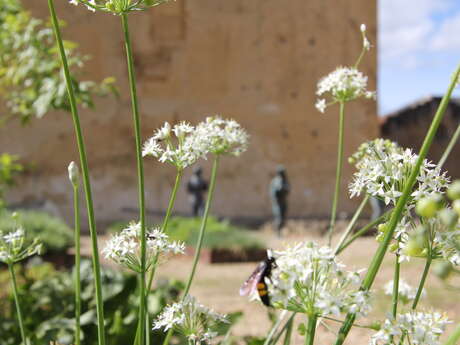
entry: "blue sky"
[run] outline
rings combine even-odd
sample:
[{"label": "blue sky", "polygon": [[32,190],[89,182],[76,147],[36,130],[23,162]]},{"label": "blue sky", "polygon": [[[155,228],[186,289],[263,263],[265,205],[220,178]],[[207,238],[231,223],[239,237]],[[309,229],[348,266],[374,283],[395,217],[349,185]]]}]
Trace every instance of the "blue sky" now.
[{"label": "blue sky", "polygon": [[[379,76],[379,83],[378,87],[379,97],[379,114],[383,115],[423,97],[431,95],[440,95],[444,93],[451,76],[458,63],[460,63],[460,0],[379,0]],[[457,90],[456,95],[460,95]]]}]

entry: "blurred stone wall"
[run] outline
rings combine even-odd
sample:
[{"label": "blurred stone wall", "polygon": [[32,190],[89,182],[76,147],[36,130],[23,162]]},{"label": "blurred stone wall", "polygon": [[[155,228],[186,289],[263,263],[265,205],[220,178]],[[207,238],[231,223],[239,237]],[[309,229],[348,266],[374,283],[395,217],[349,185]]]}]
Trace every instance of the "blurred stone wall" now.
[{"label": "blurred stone wall", "polygon": [[[401,109],[384,117],[381,126],[381,136],[399,143],[401,146],[414,149],[415,153],[419,151],[438,107],[441,101],[441,97],[428,97]],[[434,162],[438,162],[442,156],[449,142],[460,123],[460,99],[452,99],[449,104],[443,119],[438,130],[431,148],[428,155],[428,159]],[[460,145],[456,144],[448,159],[443,167],[454,180],[460,178],[460,165],[458,164],[460,156]]]},{"label": "blurred stone wall", "polygon": [[[296,217],[322,217],[329,214],[334,184],[336,158],[338,107],[333,107],[323,116],[314,107],[317,80],[338,66],[354,64],[363,43],[358,27],[366,22],[373,48],[360,67],[370,77],[370,89],[376,88],[376,1],[362,0],[307,1],[301,0],[278,1],[274,0],[178,0],[129,17],[132,32],[144,139],[165,121],[175,122],[185,120],[196,123],[205,116],[218,113],[238,120],[251,134],[250,150],[238,159],[225,157],[221,165],[213,212],[223,216],[243,218],[264,218],[270,215],[268,185],[277,164],[285,164],[292,185],[289,214]],[[121,93],[120,99],[99,99],[96,111],[82,110],[81,117],[87,145],[98,222],[135,218],[137,201],[136,188],[136,170],[129,94],[120,19],[110,14],[93,13],[80,6],[69,6],[66,0],[58,0],[57,5],[58,15],[69,24],[64,30],[64,38],[79,42],[82,53],[92,55],[84,73],[96,80],[112,75],[117,78]],[[52,203],[66,219],[71,219],[71,189],[67,179],[67,164],[78,159],[70,116],[64,113],[51,113],[25,127],[13,122],[1,132],[0,145],[3,151],[19,154],[24,161],[35,166],[9,195],[10,201],[19,205]],[[361,142],[379,135],[375,101],[359,100],[347,106],[345,156],[350,155]],[[174,179],[174,170],[149,159],[145,161],[148,210],[153,211],[163,210],[166,206]],[[357,201],[349,201],[345,190],[352,172],[351,167],[345,163],[340,211],[351,212]],[[44,1],[23,1],[33,14],[43,18],[49,16]],[[187,198],[183,188],[178,195],[177,210],[188,213]],[[209,162],[203,162],[205,173],[209,176]]]}]

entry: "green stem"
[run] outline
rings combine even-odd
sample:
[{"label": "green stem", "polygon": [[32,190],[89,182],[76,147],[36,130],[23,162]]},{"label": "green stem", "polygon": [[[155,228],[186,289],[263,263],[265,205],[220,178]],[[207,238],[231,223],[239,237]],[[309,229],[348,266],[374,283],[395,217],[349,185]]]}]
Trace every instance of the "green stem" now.
[{"label": "green stem", "polygon": [[317,320],[317,316],[315,315],[310,315],[308,316],[307,331],[305,337],[305,345],[313,345],[314,341],[316,328]]},{"label": "green stem", "polygon": [[56,14],[53,0],[48,0],[48,4],[51,16],[52,23],[55,34],[63,68],[74,127],[76,136],[80,160],[80,164],[82,171],[84,191],[85,193],[92,250],[92,260],[95,284],[96,302],[98,329],[98,345],[105,345],[105,336],[104,315],[102,294],[101,273],[97,240],[97,234],[89,173],[85,146],[81,128],[75,96],[66,55]]},{"label": "green stem", "polygon": [[[271,344],[277,344],[278,341],[284,332],[288,332],[290,328],[292,332],[292,328],[293,324],[296,314],[297,313],[293,312],[287,321],[281,329],[276,335],[270,343]],[[286,334],[284,341],[289,341],[290,343],[290,334],[289,337],[287,340],[288,334]]]},{"label": "green stem", "polygon": [[459,124],[450,141],[440,160],[438,164],[439,169],[440,168],[444,165],[448,158],[453,148],[457,142],[460,136],[460,124]]},{"label": "green stem", "polygon": [[369,231],[371,229],[385,220],[385,218],[389,215],[392,210],[390,210],[385,213],[371,222],[359,230],[354,234],[350,237],[350,239],[340,246],[335,252],[336,255],[340,254],[342,251],[350,245],[358,238]]},{"label": "green stem", "polygon": [[411,308],[415,310],[421,297],[426,280],[432,261],[431,255],[430,254],[427,258],[422,276],[417,290],[416,295]]},{"label": "green stem", "polygon": [[369,199],[369,195],[366,195],[362,201],[360,205],[353,216],[347,228],[343,234],[341,238],[334,251],[334,253],[336,256],[338,252],[352,231],[358,219],[367,203]]},{"label": "green stem", "polygon": [[[426,157],[434,139],[439,126],[443,118],[456,85],[460,74],[460,65],[456,71],[447,92],[443,98],[430,127],[420,150],[419,156],[405,186],[401,196],[400,196],[389,221],[388,225],[388,229],[376,253],[373,258],[363,282],[361,289],[367,291],[370,289],[379,270],[382,262],[393,236],[395,229],[401,218],[419,173],[421,165]],[[346,321],[340,330],[335,345],[342,345],[349,332],[356,317],[356,314],[351,313],[347,315]]]},{"label": "green stem", "polygon": [[[167,228],[174,206],[178,190],[180,186],[181,179],[183,175],[183,170],[178,170],[176,176],[175,183],[171,195],[161,229],[164,232],[166,232]],[[146,297],[146,306],[148,302],[148,296],[151,290],[154,278],[156,271],[158,260],[158,253],[154,259],[151,272],[148,280],[146,292],[145,291]],[[140,329],[139,323],[137,328],[135,344],[139,343],[138,342]],[[149,337],[146,335],[147,342],[149,341]],[[145,318],[148,319],[148,314]],[[146,332],[149,330],[146,328]]]},{"label": "green stem", "polygon": [[393,282],[392,303],[392,314],[394,318],[396,318],[397,312],[399,293],[399,288],[400,268],[399,256],[397,253],[395,256],[395,262],[394,277]]},{"label": "green stem", "polygon": [[188,294],[190,289],[194,278],[196,269],[200,256],[205,232],[210,208],[212,201],[215,187],[218,165],[220,156],[216,155],[213,164],[211,174],[209,190],[203,216],[198,239],[197,244],[195,249],[195,253],[191,272],[184,292],[184,299]]},{"label": "green stem", "polygon": [[344,131],[345,103],[340,101],[339,124],[338,151],[337,157],[336,170],[336,175],[335,188],[332,206],[330,223],[328,231],[328,244],[330,247],[336,219],[338,199],[339,199],[341,176],[342,172],[343,158],[343,153]]},{"label": "green stem", "polygon": [[[209,212],[213,197],[215,187],[218,165],[219,160],[219,156],[215,155],[211,173],[210,184],[207,198],[203,215],[197,244],[195,249],[195,253],[191,272],[183,295],[182,300],[188,295],[195,273],[197,264],[200,256],[205,231]],[[169,344],[170,339],[172,335],[173,330],[174,329],[170,328],[163,342],[163,345]]]},{"label": "green stem", "polygon": [[138,191],[139,213],[139,218],[141,230],[140,236],[141,240],[140,257],[141,255],[140,290],[139,294],[140,302],[139,314],[140,334],[140,344],[144,345],[145,341],[145,316],[146,310],[145,301],[146,279],[146,236],[145,213],[145,199],[144,174],[142,156],[141,134],[140,129],[141,128],[138,101],[136,85],[136,80],[134,68],[133,54],[129,31],[128,18],[127,14],[123,13],[121,17],[127,61],[129,82],[130,88],[132,108],[133,121],[135,136],[136,155],[138,179]]},{"label": "green stem", "polygon": [[20,329],[21,336],[23,344],[27,345],[29,344],[27,339],[26,336],[24,325],[23,318],[19,301],[19,297],[18,290],[15,273],[13,265],[15,264],[13,263],[9,263],[11,264],[8,264],[9,271],[12,283],[13,291],[14,298],[17,312],[18,321]]},{"label": "green stem", "polygon": [[277,320],[271,329],[269,333],[264,342],[264,345],[269,345],[276,331],[282,322],[286,314],[283,310],[278,316]]},{"label": "green stem", "polygon": [[454,331],[449,337],[445,343],[442,344],[444,345],[457,345],[460,340],[460,323],[459,323]]},{"label": "green stem", "polygon": [[[283,345],[290,345],[292,335],[293,323],[293,318],[294,317],[290,318],[286,324],[286,332],[285,337],[283,343]],[[273,343],[276,344],[276,342]]]},{"label": "green stem", "polygon": [[81,252],[80,247],[80,219],[79,196],[79,190],[78,185],[74,185],[73,189],[74,195],[74,199],[75,235],[74,239],[75,243],[75,265],[74,269],[75,275],[74,279],[75,291],[75,318],[76,322],[75,327],[75,345],[80,345],[80,326],[81,304],[81,294],[80,271]]}]

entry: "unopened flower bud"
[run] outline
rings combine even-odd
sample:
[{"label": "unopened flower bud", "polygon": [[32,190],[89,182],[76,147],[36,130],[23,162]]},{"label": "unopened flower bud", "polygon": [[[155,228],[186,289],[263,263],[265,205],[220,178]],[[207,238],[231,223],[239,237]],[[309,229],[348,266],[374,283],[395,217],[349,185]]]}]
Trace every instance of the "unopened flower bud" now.
[{"label": "unopened flower bud", "polygon": [[457,213],[451,209],[445,209],[441,211],[440,210],[439,216],[442,223],[446,226],[450,228],[454,227],[457,224],[458,220],[459,217]]},{"label": "unopened flower bud", "polygon": [[421,244],[419,240],[415,238],[411,238],[404,249],[405,254],[409,256],[422,256],[422,255],[424,248]]},{"label": "unopened flower bud", "polygon": [[455,200],[460,199],[460,180],[455,180],[448,189],[447,192],[448,197],[452,200]]},{"label": "unopened flower bud", "polygon": [[453,270],[452,264],[450,262],[446,261],[443,261],[436,263],[433,268],[433,270],[436,276],[443,280],[447,279],[450,274]]},{"label": "unopened flower bud", "polygon": [[366,31],[366,25],[365,24],[361,24],[360,29],[362,33],[365,33]]},{"label": "unopened flower bud", "polygon": [[453,210],[460,216],[460,199],[458,199],[456,200],[452,203]]},{"label": "unopened flower bud", "polygon": [[79,183],[79,170],[77,165],[73,160],[69,165],[68,167],[69,179],[74,187],[77,187]]},{"label": "unopened flower bud", "polygon": [[422,199],[417,202],[416,209],[417,214],[425,218],[430,218],[434,217],[436,213],[439,209],[441,206],[442,197],[438,196],[430,196],[432,197],[427,197]]},{"label": "unopened flower bud", "polygon": [[389,247],[390,251],[394,253],[398,248],[398,244],[396,243],[392,243]]},{"label": "unopened flower bud", "polygon": [[379,224],[378,229],[378,230],[380,233],[384,233],[386,232],[388,228],[386,223],[381,223],[383,224]]}]

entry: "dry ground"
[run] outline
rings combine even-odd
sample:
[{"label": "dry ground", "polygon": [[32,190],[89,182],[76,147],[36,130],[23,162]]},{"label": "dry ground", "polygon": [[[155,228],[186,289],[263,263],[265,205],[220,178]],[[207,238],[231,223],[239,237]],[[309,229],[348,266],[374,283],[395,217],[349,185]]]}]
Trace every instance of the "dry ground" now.
[{"label": "dry ground", "polygon": [[[191,290],[192,295],[196,296],[202,303],[212,307],[219,312],[228,313],[236,311],[244,311],[244,318],[233,328],[233,335],[265,335],[270,327],[266,308],[258,302],[250,302],[244,297],[240,297],[238,293],[239,288],[255,267],[256,263],[226,264],[211,264],[201,263],[198,267],[195,280]],[[420,302],[420,308],[433,308],[447,312],[450,319],[460,323],[460,290],[456,291],[447,287],[435,276],[430,274],[427,284],[427,296]],[[385,283],[392,279],[394,260],[394,255],[387,255],[374,284],[373,311],[366,320],[359,320],[359,324],[368,324],[375,320],[381,319],[390,309],[390,297],[383,294],[382,289]],[[315,222],[311,223],[290,225],[289,235],[281,239],[274,236],[268,227],[263,228],[260,236],[265,239],[270,247],[275,248],[282,247],[283,243],[306,240],[313,240],[324,244],[325,240],[318,231],[324,228],[322,223]],[[377,248],[377,244],[373,237],[359,238],[345,251],[340,255],[340,259],[350,268],[364,268],[368,266],[371,258]],[[158,277],[169,277],[185,280],[191,268],[191,257],[182,257],[169,261],[159,269]],[[419,259],[414,259],[409,263],[404,263],[401,272],[403,279],[415,286],[419,280],[423,269],[424,261]],[[372,331],[355,327],[345,344],[368,344],[369,336]],[[333,344],[335,336],[323,326],[318,326],[316,344]],[[295,332],[295,344],[301,344],[303,339]],[[460,287],[460,279],[449,282],[455,286]],[[337,325],[329,321],[328,324],[333,330],[337,330]],[[338,234],[334,239],[335,244],[338,240]]]}]

